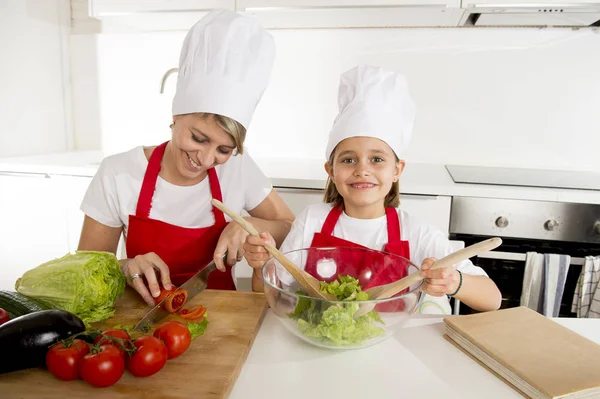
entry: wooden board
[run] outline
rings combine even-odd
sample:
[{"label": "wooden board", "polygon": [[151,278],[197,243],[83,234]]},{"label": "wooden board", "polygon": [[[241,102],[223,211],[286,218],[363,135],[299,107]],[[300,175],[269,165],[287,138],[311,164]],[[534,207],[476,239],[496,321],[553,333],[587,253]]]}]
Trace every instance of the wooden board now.
[{"label": "wooden board", "polygon": [[[155,375],[144,378],[137,378],[125,371],[124,375],[115,385],[105,388],[94,388],[82,380],[70,381],[60,381],[45,369],[31,369],[0,375],[0,397],[4,399],[13,398],[61,398],[227,398],[239,374],[263,319],[268,306],[263,293],[211,290],[205,290],[190,301],[186,306],[203,305],[207,308],[209,323],[206,333],[192,341],[190,348],[180,357],[169,360],[163,369]],[[116,315],[103,323],[102,328],[106,329],[118,324],[125,325],[134,324],[150,309],[135,292],[129,290],[116,302]],[[184,321],[172,315],[163,320],[175,319]]]}]

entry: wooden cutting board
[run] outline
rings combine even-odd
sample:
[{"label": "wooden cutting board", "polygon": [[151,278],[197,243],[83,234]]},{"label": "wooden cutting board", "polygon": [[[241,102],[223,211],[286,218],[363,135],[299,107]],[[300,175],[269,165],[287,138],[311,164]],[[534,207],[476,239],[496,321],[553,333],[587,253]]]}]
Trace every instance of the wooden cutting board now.
[{"label": "wooden cutting board", "polygon": [[[50,399],[83,398],[227,398],[239,374],[263,319],[267,308],[267,303],[263,293],[213,290],[205,290],[188,302],[185,306],[203,305],[207,308],[209,324],[205,334],[193,340],[189,349],[182,355],[177,358],[169,360],[163,369],[155,375],[144,378],[137,378],[126,371],[119,381],[113,386],[105,388],[94,388],[82,380],[70,381],[60,381],[45,369],[31,369],[0,375],[0,397],[4,399],[13,398],[46,398]],[[115,316],[104,322],[101,329],[107,329],[117,324],[126,325],[134,324],[150,309],[134,291],[128,289],[122,297],[117,300]],[[164,321],[173,319],[185,322],[171,314]]]}]

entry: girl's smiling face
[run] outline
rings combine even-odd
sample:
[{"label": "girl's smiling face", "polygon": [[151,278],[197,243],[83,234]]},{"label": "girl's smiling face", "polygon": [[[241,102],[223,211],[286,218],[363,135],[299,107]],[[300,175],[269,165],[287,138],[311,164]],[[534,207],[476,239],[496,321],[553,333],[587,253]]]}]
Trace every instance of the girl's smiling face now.
[{"label": "girl's smiling face", "polygon": [[357,218],[375,218],[385,215],[385,199],[391,188],[393,183],[397,181],[404,167],[404,161],[398,161],[392,149],[382,140],[370,137],[352,137],[342,141],[336,146],[332,164],[326,163],[325,168],[335,186],[344,200],[344,206],[346,215]]}]

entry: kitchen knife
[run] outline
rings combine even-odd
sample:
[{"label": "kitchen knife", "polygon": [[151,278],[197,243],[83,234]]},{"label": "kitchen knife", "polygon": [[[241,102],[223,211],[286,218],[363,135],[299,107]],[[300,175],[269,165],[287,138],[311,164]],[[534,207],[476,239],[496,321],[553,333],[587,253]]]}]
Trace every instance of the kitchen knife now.
[{"label": "kitchen knife", "polygon": [[[195,296],[206,288],[209,274],[217,269],[214,260],[205,267],[176,289],[179,290],[184,290],[188,293],[186,303],[190,301]],[[145,326],[149,326],[158,322],[171,314],[163,308],[163,305],[168,298],[166,297],[146,314],[136,325],[133,329],[134,331],[143,329]],[[226,266],[227,252],[223,257],[223,261]],[[227,272],[231,272],[230,267]]]}]

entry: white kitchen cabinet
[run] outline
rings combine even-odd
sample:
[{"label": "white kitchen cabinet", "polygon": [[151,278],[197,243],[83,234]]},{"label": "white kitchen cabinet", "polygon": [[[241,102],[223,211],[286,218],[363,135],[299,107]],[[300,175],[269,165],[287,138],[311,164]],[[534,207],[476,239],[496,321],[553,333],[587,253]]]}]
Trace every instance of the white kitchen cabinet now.
[{"label": "white kitchen cabinet", "polygon": [[65,255],[69,251],[65,219],[65,211],[63,194],[59,189],[56,181],[46,174],[36,173],[0,172],[0,288],[13,290],[16,279],[20,277],[23,272],[49,260]]},{"label": "white kitchen cabinet", "polygon": [[423,222],[438,228],[448,236],[449,234],[449,228],[451,205],[451,197],[445,196],[423,195],[413,195],[401,194],[400,199],[400,208],[407,212],[409,215],[413,216]]},{"label": "white kitchen cabinet", "polygon": [[91,0],[85,4],[81,4],[85,0],[71,0],[75,3],[79,3],[77,8],[73,7],[78,10],[78,19],[83,19],[79,12],[81,8],[87,7],[89,17],[102,21],[101,31],[160,31],[187,30],[195,23],[213,9],[224,9],[235,10],[235,0]]},{"label": "white kitchen cabinet", "polygon": [[356,0],[237,0],[236,6],[238,11],[256,18],[267,28],[341,28],[364,27],[408,27],[431,26],[457,26],[462,15],[460,7],[460,0],[378,0],[374,1]]},{"label": "white kitchen cabinet", "polygon": [[276,187],[276,191],[283,200],[290,208],[296,216],[305,208],[309,205],[323,202],[324,190],[297,189]]}]

